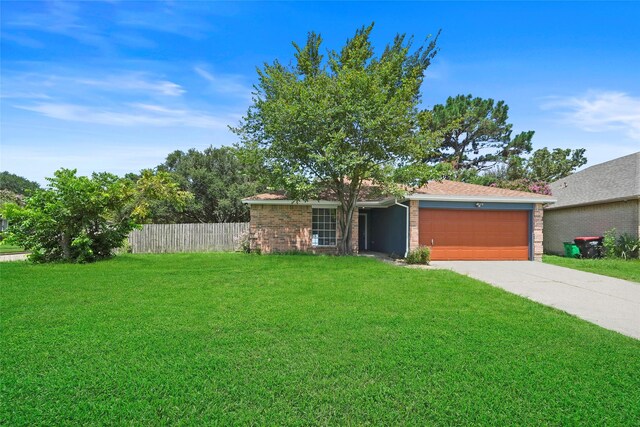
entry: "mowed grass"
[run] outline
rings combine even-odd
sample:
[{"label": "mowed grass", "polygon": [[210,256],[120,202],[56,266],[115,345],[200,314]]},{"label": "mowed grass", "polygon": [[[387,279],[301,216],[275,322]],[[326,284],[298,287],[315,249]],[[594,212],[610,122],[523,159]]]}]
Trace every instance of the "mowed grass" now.
[{"label": "mowed grass", "polygon": [[560,266],[608,276],[636,282],[640,282],[640,260],[635,259],[629,260],[604,258],[602,259],[579,259],[550,255],[544,255],[543,262]]},{"label": "mowed grass", "polygon": [[307,425],[312,424],[445,425],[637,425],[640,415],[640,342],[451,272],[400,268],[369,259],[352,257],[258,256],[235,254],[183,254],[175,255],[127,255],[92,265],[31,265],[23,262],[0,264],[1,370],[0,425],[124,424],[129,425]]},{"label": "mowed grass", "polygon": [[19,253],[24,252],[24,248],[17,246],[2,244],[0,244],[0,254],[8,254]]}]

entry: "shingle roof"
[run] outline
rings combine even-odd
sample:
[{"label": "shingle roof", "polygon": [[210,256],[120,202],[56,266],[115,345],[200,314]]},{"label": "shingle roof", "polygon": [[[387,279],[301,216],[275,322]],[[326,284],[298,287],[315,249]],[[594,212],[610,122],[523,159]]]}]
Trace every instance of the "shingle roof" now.
[{"label": "shingle roof", "polygon": [[553,195],[558,201],[547,209],[553,209],[566,207],[601,203],[619,200],[634,199],[640,197],[640,152],[632,154],[603,163],[592,166],[550,184]]},{"label": "shingle roof", "polygon": [[[431,181],[424,186],[419,188],[407,188],[407,192],[412,195],[453,196],[469,196],[526,199],[536,198],[542,201],[546,200],[553,201],[552,197],[522,191],[518,191],[494,187],[470,184],[456,181],[443,180],[441,181]],[[255,195],[244,200],[250,201],[260,201],[287,200],[287,195],[283,192],[271,192]],[[365,184],[363,187],[365,190],[370,189],[359,199],[362,201],[378,201],[385,198],[375,191],[375,186]],[[337,199],[332,195],[327,193],[322,195],[321,199],[333,201]]]},{"label": "shingle roof", "polygon": [[263,193],[248,197],[243,200],[255,200],[257,201],[262,200],[266,201],[271,200],[287,200],[287,195],[283,192],[274,192],[270,193]]},{"label": "shingle roof", "polygon": [[460,196],[488,196],[497,197],[520,198],[525,198],[529,199],[535,197],[553,199],[550,197],[529,192],[511,190],[502,188],[478,185],[455,181],[445,180],[440,181],[431,181],[425,186],[413,190],[412,193],[416,194],[433,195]]}]

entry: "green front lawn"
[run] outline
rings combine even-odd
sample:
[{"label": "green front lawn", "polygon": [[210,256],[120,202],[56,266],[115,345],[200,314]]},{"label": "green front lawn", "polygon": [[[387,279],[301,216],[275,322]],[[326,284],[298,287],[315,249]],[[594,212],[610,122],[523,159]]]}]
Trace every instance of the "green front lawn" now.
[{"label": "green front lawn", "polygon": [[24,248],[17,246],[8,245],[4,244],[0,244],[0,254],[8,254],[19,253],[24,252]]},{"label": "green front lawn", "polygon": [[636,425],[640,417],[640,342],[449,271],[402,269],[370,259],[353,257],[255,256],[236,254],[179,254],[175,255],[127,255],[92,265],[33,265],[25,263],[0,263],[1,371],[0,421],[4,425],[64,424],[187,425],[287,424],[462,425]]},{"label": "green front lawn", "polygon": [[640,260],[634,260],[612,259],[607,258],[601,259],[583,259],[569,258],[551,255],[544,255],[543,262],[560,266],[608,276],[638,282],[640,282]]}]

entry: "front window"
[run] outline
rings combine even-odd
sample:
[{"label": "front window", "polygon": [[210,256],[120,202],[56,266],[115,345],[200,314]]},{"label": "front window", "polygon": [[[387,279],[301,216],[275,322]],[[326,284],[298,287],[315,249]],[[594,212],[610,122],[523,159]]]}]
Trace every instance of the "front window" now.
[{"label": "front window", "polygon": [[312,246],[336,246],[336,208],[312,208]]}]

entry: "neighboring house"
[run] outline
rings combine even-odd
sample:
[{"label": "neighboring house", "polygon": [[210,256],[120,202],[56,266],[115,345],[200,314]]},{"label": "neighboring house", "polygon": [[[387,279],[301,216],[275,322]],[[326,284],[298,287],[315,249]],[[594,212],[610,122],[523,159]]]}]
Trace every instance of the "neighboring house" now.
[{"label": "neighboring house", "polygon": [[545,208],[544,223],[544,250],[549,253],[563,253],[563,242],[570,241],[579,236],[602,236],[608,230],[615,228],[619,234],[627,233],[637,237],[640,235],[640,152],[592,166],[550,184],[553,196],[558,202]]},{"label": "neighboring house", "polygon": [[[370,187],[365,188],[366,195],[359,200],[352,224],[353,251],[373,251],[405,256],[408,251],[423,245],[432,247],[432,260],[540,260],[542,255],[542,226],[543,204],[554,202],[552,197],[530,193],[444,180],[429,182],[426,186],[413,190],[400,200],[375,194]],[[250,244],[252,249],[258,249],[265,253],[296,250],[320,253],[335,253],[339,236],[336,224],[336,215],[339,204],[332,195],[324,195],[321,200],[295,203],[282,193],[265,193],[242,200],[250,206]]]}]

